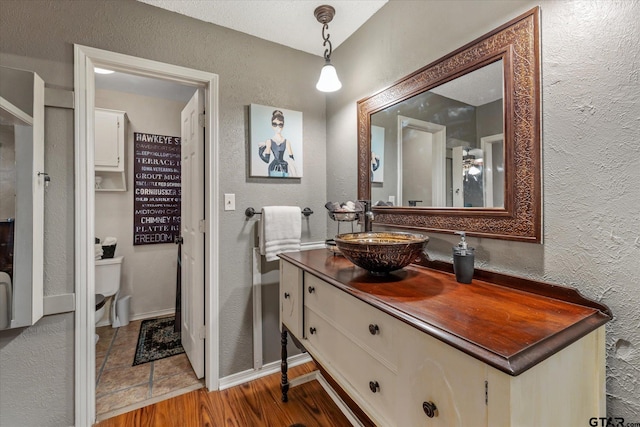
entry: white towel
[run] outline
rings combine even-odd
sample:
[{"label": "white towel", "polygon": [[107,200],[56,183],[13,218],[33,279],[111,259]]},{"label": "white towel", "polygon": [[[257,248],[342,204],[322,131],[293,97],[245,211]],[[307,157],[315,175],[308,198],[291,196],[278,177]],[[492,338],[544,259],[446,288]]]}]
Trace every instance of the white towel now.
[{"label": "white towel", "polygon": [[273,261],[278,259],[277,254],[284,252],[300,251],[301,229],[301,211],[299,206],[268,206],[262,208],[260,229],[259,227],[260,254],[265,256],[267,261]]}]

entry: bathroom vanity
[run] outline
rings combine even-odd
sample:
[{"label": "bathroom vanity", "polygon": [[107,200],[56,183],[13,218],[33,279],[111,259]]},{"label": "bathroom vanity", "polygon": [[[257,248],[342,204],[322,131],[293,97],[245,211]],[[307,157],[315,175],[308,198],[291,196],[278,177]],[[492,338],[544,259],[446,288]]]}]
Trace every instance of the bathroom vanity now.
[{"label": "bathroom vanity", "polygon": [[281,254],[280,293],[282,336],[282,399],[286,402],[289,385],[287,373],[286,348],[288,334],[312,356],[324,376],[364,425],[391,426],[503,426],[588,425],[589,418],[605,416],[605,325],[612,317],[608,307],[582,296],[574,289],[478,270],[470,284],[458,284],[452,272],[412,265],[384,276],[374,276],[342,257],[321,249]]}]

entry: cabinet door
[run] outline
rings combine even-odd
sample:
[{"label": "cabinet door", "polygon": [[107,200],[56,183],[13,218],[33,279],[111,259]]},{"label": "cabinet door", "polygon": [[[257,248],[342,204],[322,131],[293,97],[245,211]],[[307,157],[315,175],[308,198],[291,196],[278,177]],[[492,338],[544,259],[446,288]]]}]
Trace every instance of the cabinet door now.
[{"label": "cabinet door", "polygon": [[285,325],[293,335],[302,340],[303,317],[302,313],[303,307],[302,295],[303,277],[303,273],[301,269],[285,261],[280,260],[280,323]]},{"label": "cabinet door", "polygon": [[116,170],[120,167],[124,142],[121,136],[121,126],[124,125],[123,121],[124,114],[119,112],[95,109],[95,150],[94,159],[96,169],[104,168]]},{"label": "cabinet door", "polygon": [[487,409],[485,398],[486,365],[416,329],[407,326],[399,331],[402,336],[401,345],[399,349],[400,356],[398,375],[398,406],[399,426],[445,426],[449,427],[458,426],[487,426]]}]

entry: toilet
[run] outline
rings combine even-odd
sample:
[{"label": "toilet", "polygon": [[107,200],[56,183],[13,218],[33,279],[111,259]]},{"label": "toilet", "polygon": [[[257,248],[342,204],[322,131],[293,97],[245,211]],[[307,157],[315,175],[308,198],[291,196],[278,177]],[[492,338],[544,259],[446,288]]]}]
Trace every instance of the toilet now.
[{"label": "toilet", "polygon": [[[123,260],[123,255],[118,257],[95,260],[95,300],[96,306],[95,321],[96,325],[101,321],[104,316],[106,309],[106,300],[110,297],[114,297],[110,303],[115,304],[115,295],[119,292],[121,279],[121,272]],[[97,343],[97,334],[96,341]]]}]

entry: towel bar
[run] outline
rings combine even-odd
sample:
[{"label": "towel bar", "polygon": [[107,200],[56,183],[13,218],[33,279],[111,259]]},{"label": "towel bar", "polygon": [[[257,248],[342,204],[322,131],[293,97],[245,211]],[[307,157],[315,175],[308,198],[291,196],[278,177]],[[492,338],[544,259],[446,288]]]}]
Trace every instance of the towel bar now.
[{"label": "towel bar", "polygon": [[[250,207],[248,207],[245,211],[245,216],[248,218],[246,219],[251,218],[255,215],[261,215],[261,212],[256,212],[254,208]],[[306,217],[309,217],[313,212],[309,207],[305,207],[300,213]]]}]

